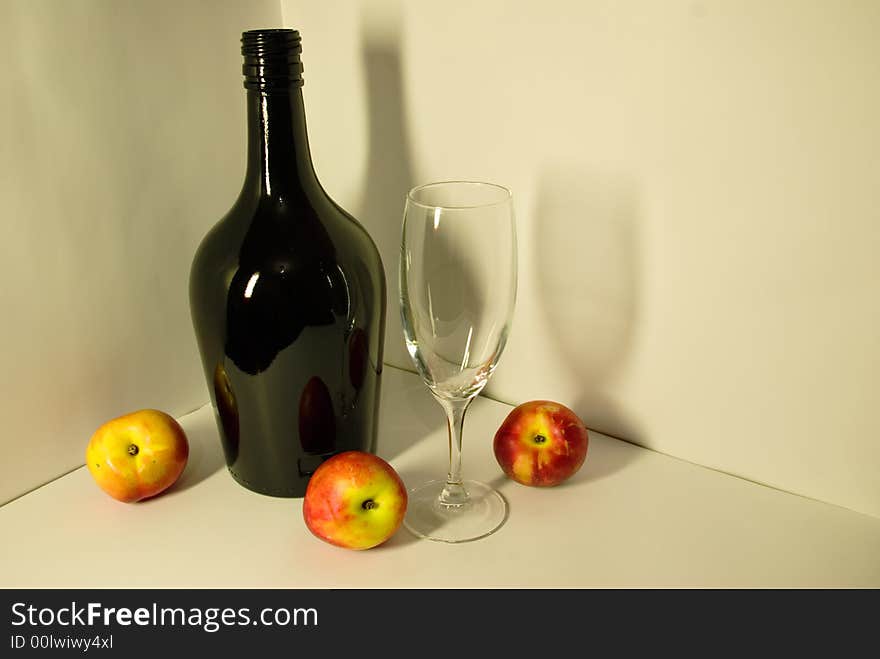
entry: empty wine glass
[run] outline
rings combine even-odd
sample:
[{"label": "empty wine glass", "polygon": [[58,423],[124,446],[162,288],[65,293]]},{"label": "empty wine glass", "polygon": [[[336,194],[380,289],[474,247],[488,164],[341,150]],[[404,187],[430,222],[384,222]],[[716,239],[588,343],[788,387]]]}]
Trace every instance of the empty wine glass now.
[{"label": "empty wine glass", "polygon": [[449,469],[446,479],[432,481],[411,490],[405,525],[412,533],[432,540],[460,542],[488,536],[505,522],[508,505],[499,493],[484,483],[461,479],[462,432],[465,413],[471,400],[481,391],[493,373],[508,337],[516,293],[516,237],[511,195],[507,188],[489,183],[457,181],[434,183],[414,188],[407,196],[403,223],[400,264],[400,298],[403,327],[408,351],[422,378],[447,414],[449,437]]}]

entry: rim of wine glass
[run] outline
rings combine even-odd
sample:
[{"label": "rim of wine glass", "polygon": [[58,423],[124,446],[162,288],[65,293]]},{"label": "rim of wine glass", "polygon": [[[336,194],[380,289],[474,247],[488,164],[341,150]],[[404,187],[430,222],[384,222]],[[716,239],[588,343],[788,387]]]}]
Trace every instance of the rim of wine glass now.
[{"label": "rim of wine glass", "polygon": [[[432,208],[440,208],[450,210],[463,210],[479,208],[487,208],[511,202],[512,197],[512,193],[510,189],[502,185],[485,181],[463,180],[448,180],[446,181],[437,181],[419,185],[412,188],[407,194],[407,200],[414,205],[427,209]],[[462,205],[426,204],[415,199],[413,195],[428,188],[453,184],[458,185],[473,185],[494,188],[503,192],[505,196],[497,201],[487,203]]]}]

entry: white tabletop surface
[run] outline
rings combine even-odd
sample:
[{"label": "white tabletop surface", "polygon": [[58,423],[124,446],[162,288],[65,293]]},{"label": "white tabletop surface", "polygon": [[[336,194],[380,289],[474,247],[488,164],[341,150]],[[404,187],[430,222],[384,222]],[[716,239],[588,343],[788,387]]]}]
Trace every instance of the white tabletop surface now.
[{"label": "white tabletop surface", "polygon": [[[277,499],[255,494],[236,484],[225,469],[212,411],[208,405],[180,419],[191,442],[191,460],[181,480],[161,497],[134,505],[119,503],[101,492],[83,467],[0,508],[0,586],[5,587],[586,587],[880,587],[880,519],[758,485],[592,432],[586,464],[570,481],[554,489],[534,489],[506,480],[494,459],[490,440],[511,406],[478,397],[467,415],[464,442],[464,476],[488,481],[498,487],[510,504],[509,520],[496,534],[475,542],[453,545],[417,539],[403,529],[381,547],[359,553],[331,546],[310,535],[301,517],[302,499]],[[445,475],[447,442],[444,415],[417,376],[388,367],[384,375],[378,454],[392,462],[408,486]]]}]

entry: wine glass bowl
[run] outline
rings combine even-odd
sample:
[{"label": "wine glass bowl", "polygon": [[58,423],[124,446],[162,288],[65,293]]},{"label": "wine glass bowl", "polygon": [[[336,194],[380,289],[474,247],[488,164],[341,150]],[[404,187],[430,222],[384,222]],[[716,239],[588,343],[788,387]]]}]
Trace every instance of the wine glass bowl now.
[{"label": "wine glass bowl", "polygon": [[506,519],[507,507],[502,496],[485,484],[461,479],[461,439],[465,412],[471,400],[484,388],[496,367],[507,340],[516,295],[516,237],[511,194],[505,187],[489,183],[456,181],[429,184],[412,189],[406,198],[400,256],[400,299],[403,329],[408,352],[426,385],[447,414],[450,439],[450,465],[446,480],[433,481],[412,490],[405,526],[421,537],[449,542],[459,542],[483,537],[495,531]]}]

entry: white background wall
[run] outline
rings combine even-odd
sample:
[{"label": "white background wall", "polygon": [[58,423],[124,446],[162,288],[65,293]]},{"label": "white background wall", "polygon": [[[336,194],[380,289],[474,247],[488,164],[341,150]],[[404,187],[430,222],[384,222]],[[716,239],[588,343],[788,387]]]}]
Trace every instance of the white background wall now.
[{"label": "white background wall", "polygon": [[82,463],[87,440],[103,420],[144,407],[156,407],[180,415],[207,401],[188,309],[187,281],[191,259],[199,240],[236,199],[244,169],[244,91],[241,85],[240,31],[281,21],[278,1],[236,2],[73,0],[0,0],[0,41],[5,45],[4,70],[0,80],[0,293],[2,362],[0,504]]},{"label": "white background wall", "polygon": [[712,0],[360,2],[353,0],[234,2],[1,1],[0,32],[8,51],[0,86],[1,342],[4,366],[1,502],[81,463],[85,441],[100,421],[148,405],[181,414],[207,401],[189,318],[185,282],[196,243],[235,199],[244,167],[244,111],[238,43],[241,30],[285,24],[302,30],[309,125],[316,168],[330,194],[362,219],[383,251],[389,283],[388,361],[407,367],[395,298],[397,245],[403,194],[413,184],[462,176],[506,183],[515,193],[520,243],[520,289],[513,334],[489,392],[511,404],[540,396],[569,403],[590,426],[673,455],[880,516],[879,307],[880,165],[880,4],[873,2]]},{"label": "white background wall", "polygon": [[412,184],[452,178],[490,179],[513,188],[520,240],[520,290],[512,337],[488,392],[510,403],[549,397],[573,406],[589,426],[679,457],[871,514],[880,516],[880,388],[880,258],[880,2],[864,1],[657,0],[380,2],[283,0],[284,22],[302,31],[309,126],[316,169],[330,193],[363,220],[380,245],[390,285],[387,361],[408,367],[395,300],[398,239],[403,195]]}]

